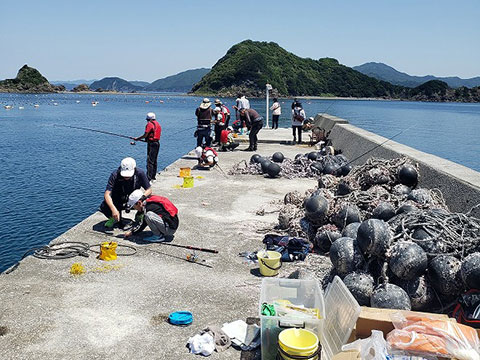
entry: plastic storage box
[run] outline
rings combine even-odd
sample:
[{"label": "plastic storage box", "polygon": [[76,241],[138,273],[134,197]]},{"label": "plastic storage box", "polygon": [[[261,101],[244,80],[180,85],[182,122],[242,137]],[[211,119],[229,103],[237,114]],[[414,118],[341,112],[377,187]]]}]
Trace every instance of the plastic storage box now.
[{"label": "plastic storage box", "polygon": [[[313,332],[321,339],[322,332],[325,315],[324,296],[317,280],[312,280],[282,279],[276,278],[262,280],[261,292],[259,306],[259,314],[261,321],[261,344],[262,360],[274,360],[276,356],[278,344],[278,335],[283,329],[295,327],[308,329]],[[270,304],[277,300],[288,300],[294,305],[302,305],[307,308],[315,308],[319,310],[320,315],[320,319],[308,320],[285,316],[262,316],[261,312],[262,304],[265,303]]]}]

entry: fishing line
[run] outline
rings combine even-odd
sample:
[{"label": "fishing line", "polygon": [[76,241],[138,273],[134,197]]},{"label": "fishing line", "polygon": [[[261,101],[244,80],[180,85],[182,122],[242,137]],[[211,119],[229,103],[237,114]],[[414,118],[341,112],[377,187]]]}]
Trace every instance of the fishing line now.
[{"label": "fishing line", "polygon": [[[114,136],[135,140],[135,138],[131,136],[128,136],[111,132],[100,130],[82,127],[67,125],[58,124],[54,124],[54,126],[61,127],[71,128],[76,129],[94,132],[105,134],[109,135]],[[139,141],[143,141],[145,140],[141,140]]]}]

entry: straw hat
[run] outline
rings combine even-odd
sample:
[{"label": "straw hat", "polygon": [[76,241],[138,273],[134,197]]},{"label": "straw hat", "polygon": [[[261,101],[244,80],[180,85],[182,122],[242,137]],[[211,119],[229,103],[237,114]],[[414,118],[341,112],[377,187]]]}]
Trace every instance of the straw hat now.
[{"label": "straw hat", "polygon": [[209,99],[208,98],[204,98],[201,104],[200,103],[200,108],[203,109],[208,109],[211,105],[211,103]]}]

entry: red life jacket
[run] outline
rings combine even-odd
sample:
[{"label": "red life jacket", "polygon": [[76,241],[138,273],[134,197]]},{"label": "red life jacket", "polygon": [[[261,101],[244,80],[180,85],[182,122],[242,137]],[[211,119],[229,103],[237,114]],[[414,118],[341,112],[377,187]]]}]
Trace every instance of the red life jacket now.
[{"label": "red life jacket", "polygon": [[226,120],[226,114],[222,111],[220,111],[221,117],[222,117],[220,121],[221,124],[225,124]]},{"label": "red life jacket", "polygon": [[153,131],[150,131],[147,141],[159,141],[161,136],[161,127],[159,123],[155,120],[150,120],[150,124],[154,125],[153,126]]},{"label": "red life jacket", "polygon": [[169,214],[173,217],[178,214],[178,210],[170,200],[165,197],[160,196],[156,195],[149,196],[146,200],[147,203],[153,202],[160,203]]},{"label": "red life jacket", "polygon": [[203,151],[202,156],[205,156],[205,153],[210,150],[211,151],[213,152],[215,156],[218,156],[218,154],[213,148],[209,147],[205,147]]},{"label": "red life jacket", "polygon": [[220,136],[220,141],[223,145],[224,144],[228,143],[228,135],[229,135],[231,131],[226,130],[222,130]]}]

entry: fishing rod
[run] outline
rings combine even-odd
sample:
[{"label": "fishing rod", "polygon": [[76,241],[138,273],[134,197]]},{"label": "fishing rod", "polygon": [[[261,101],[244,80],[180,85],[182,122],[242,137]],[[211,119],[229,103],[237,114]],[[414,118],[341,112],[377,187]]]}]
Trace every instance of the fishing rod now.
[{"label": "fishing rod", "polygon": [[389,141],[393,139],[401,134],[406,131],[413,127],[415,125],[412,125],[406,128],[389,138],[382,142],[383,143],[378,144],[371,149],[358,156],[344,165],[348,165],[364,156],[369,153],[373,151],[379,147],[383,145]]},{"label": "fishing rod", "polygon": [[205,252],[218,254],[218,250],[209,249],[205,248],[201,248],[187,245],[171,244],[173,243],[158,242],[158,244],[176,247],[183,248],[191,250],[195,250]]},{"label": "fishing rod", "polygon": [[183,129],[172,134],[169,135],[172,136],[188,130],[191,130],[197,127],[197,125],[194,125],[194,126],[186,128],[187,129]]},{"label": "fishing rod", "polygon": [[[124,135],[106,131],[88,128],[75,126],[58,124],[54,124],[54,126],[61,127],[63,127],[77,129],[94,132],[110,135],[125,138],[135,140],[135,137],[129,136]],[[141,140],[139,141],[143,141],[145,140]]]}]

